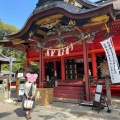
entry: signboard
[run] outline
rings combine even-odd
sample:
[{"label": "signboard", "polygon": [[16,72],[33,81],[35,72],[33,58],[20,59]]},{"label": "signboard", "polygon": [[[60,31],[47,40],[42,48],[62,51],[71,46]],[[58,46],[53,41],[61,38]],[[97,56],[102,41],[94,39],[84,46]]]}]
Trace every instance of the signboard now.
[{"label": "signboard", "polygon": [[106,99],[103,95],[102,97],[103,89],[103,85],[101,84],[97,84],[96,89],[95,95],[92,108],[93,110],[94,107],[98,109],[98,114],[99,112],[99,110],[105,108],[103,107],[107,107],[109,109],[106,111],[110,113],[111,111],[108,106]]},{"label": "signboard", "polygon": [[103,85],[99,84],[97,84],[96,89],[94,101],[99,102],[100,102],[101,97],[103,89]]},{"label": "signboard", "polygon": [[104,42],[99,42],[101,43],[103,48],[104,48],[106,55],[109,67],[111,79],[112,83],[120,83],[120,72],[119,65],[116,54],[114,48],[112,40],[112,38],[107,38],[109,39],[102,41]]},{"label": "signboard", "polygon": [[24,94],[24,89],[20,89],[19,92],[19,96],[25,95]]},{"label": "signboard", "polygon": [[96,92],[102,93],[102,85],[97,85],[96,90]]},{"label": "signboard", "polygon": [[18,73],[17,77],[20,78],[24,77],[23,76],[23,73]]},{"label": "signboard", "polygon": [[97,94],[96,92],[94,100],[98,102],[100,102],[100,100],[101,94]]},{"label": "signboard", "polygon": [[24,93],[24,84],[19,84],[19,96],[22,96]]}]

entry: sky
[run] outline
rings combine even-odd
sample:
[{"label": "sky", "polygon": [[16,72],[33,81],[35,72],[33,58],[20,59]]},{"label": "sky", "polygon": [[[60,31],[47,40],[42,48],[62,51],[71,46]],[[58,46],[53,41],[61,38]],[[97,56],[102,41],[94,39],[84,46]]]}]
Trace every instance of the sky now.
[{"label": "sky", "polygon": [[[1,21],[7,24],[10,24],[18,28],[19,29],[21,29],[24,25],[27,19],[32,12],[35,8],[36,6],[36,2],[37,4],[38,0],[0,0],[0,17]],[[98,1],[96,0],[89,0],[93,2]]]}]

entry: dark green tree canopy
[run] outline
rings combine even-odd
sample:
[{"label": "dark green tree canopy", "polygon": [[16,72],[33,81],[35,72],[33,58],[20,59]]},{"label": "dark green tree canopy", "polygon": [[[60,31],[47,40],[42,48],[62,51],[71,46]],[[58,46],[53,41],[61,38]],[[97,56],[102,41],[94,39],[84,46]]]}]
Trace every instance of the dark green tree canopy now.
[{"label": "dark green tree canopy", "polygon": [[[19,69],[25,66],[25,53],[21,51],[16,50],[14,49],[1,46],[0,47],[0,52],[2,52],[2,54],[8,57],[11,56],[17,59],[17,62],[13,64],[13,72],[15,72],[15,74],[18,70],[19,72]],[[5,24],[5,23],[0,21],[0,40],[3,40],[3,37],[6,35],[17,32],[19,30],[17,28],[11,25],[7,24]],[[2,66],[2,70],[10,71],[9,70],[9,65],[7,64],[3,64]]]},{"label": "dark green tree canopy", "polygon": [[18,31],[18,29],[12,25],[8,24],[5,24],[3,21],[2,23],[0,19],[0,40],[2,40],[4,36],[9,34],[14,33]]}]

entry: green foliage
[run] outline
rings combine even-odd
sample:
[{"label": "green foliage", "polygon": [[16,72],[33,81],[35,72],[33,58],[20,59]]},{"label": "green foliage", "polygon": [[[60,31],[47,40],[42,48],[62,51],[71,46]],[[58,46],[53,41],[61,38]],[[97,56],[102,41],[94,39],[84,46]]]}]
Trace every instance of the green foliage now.
[{"label": "green foliage", "polygon": [[0,21],[0,40],[2,40],[4,36],[9,34],[17,32],[19,30],[17,28],[9,24],[6,24]]},{"label": "green foliage", "polygon": [[29,65],[32,69],[34,72],[34,73],[38,73],[39,71],[39,66],[38,62],[30,62],[30,65]]},{"label": "green foliage", "polygon": [[[11,48],[7,48],[2,46],[0,46],[0,54],[1,52],[4,56],[9,57],[11,56],[17,59],[17,62],[13,63],[13,67],[12,71],[16,73],[19,69],[25,66],[25,53],[21,51],[16,50]],[[18,31],[19,30],[15,27],[11,25],[7,24],[6,24],[0,21],[0,40],[4,40],[3,39],[4,36]],[[9,71],[9,64],[2,64],[1,68],[3,69],[1,70],[5,70]]]},{"label": "green foliage", "polygon": [[[25,66],[25,53],[24,52],[13,49],[2,47],[2,51],[3,49],[2,54],[8,57],[12,56],[12,57],[16,58],[17,61],[14,63],[13,62],[13,66],[12,71],[16,73],[18,70],[19,72],[19,69]],[[6,70],[9,71],[9,64],[3,64],[2,66],[2,70]]]}]

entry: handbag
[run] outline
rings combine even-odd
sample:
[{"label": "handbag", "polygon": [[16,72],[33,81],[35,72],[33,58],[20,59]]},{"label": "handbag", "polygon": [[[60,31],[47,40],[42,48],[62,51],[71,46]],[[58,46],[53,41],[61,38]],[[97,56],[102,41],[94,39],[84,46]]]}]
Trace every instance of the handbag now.
[{"label": "handbag", "polygon": [[32,100],[28,100],[28,99],[24,101],[24,108],[29,109],[31,109],[33,105],[33,101]]}]

